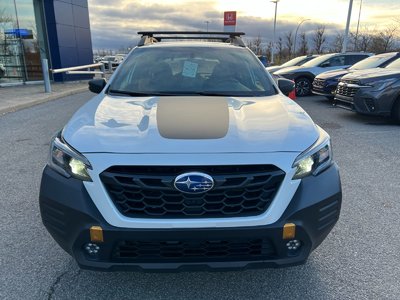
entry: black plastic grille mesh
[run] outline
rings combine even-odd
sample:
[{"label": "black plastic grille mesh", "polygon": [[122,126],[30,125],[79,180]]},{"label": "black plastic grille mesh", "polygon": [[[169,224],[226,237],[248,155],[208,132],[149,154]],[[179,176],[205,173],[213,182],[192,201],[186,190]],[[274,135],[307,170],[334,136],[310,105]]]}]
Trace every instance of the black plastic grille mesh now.
[{"label": "black plastic grille mesh", "polygon": [[249,240],[210,240],[188,241],[120,241],[115,247],[112,254],[113,260],[119,261],[146,262],[152,262],[193,261],[213,261],[267,259],[275,255],[275,250],[272,244],[269,240],[261,239],[253,239]]},{"label": "black plastic grille mesh", "polygon": [[356,94],[359,89],[359,87],[353,85],[358,85],[361,83],[357,80],[346,80],[348,79],[340,81],[345,84],[339,84],[336,90],[336,94],[351,98]]},{"label": "black plastic grille mesh", "polygon": [[323,88],[325,83],[325,80],[323,79],[315,78],[313,82],[313,87],[316,88],[316,87],[319,88]]},{"label": "black plastic grille mesh", "polygon": [[336,92],[336,94],[348,97],[354,97],[354,96],[357,92],[359,88],[354,87],[350,87],[342,85],[338,85]]},{"label": "black plastic grille mesh", "polygon": [[[99,175],[117,209],[125,216],[139,218],[189,218],[212,217],[225,217],[257,215],[265,212],[271,203],[285,175],[283,171],[273,165],[245,165],[241,166],[190,166],[168,167],[129,167],[113,166]],[[188,172],[203,172],[213,177],[215,185],[213,189],[205,193],[192,195],[183,193],[174,188],[174,181],[176,176]]]}]

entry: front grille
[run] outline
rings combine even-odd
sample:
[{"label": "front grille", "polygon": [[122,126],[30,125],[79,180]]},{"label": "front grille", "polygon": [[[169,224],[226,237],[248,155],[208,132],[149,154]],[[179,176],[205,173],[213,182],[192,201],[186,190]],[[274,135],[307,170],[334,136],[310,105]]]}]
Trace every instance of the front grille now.
[{"label": "front grille", "polygon": [[117,262],[139,262],[143,263],[148,262],[152,263],[161,262],[188,262],[193,261],[197,262],[206,261],[222,261],[253,260],[269,259],[275,256],[276,252],[271,242],[265,239],[236,239],[232,240],[205,240],[169,241],[121,241],[117,243],[113,250],[112,259]]},{"label": "front grille", "polygon": [[[224,217],[251,216],[258,215],[266,211],[271,203],[284,178],[285,174],[281,169],[271,165],[241,165],[239,166],[114,166],[101,173],[100,177],[117,209],[125,216],[135,218],[198,218],[205,217],[209,218]],[[214,189],[201,194],[186,194],[174,189],[174,181],[177,176],[187,172],[203,172],[213,177],[214,181]]]},{"label": "front grille", "polygon": [[355,94],[356,94],[359,89],[358,87],[350,87],[346,85],[339,84],[337,87],[336,92],[337,95],[345,96],[346,97],[353,98]]},{"label": "front grille", "polygon": [[313,82],[313,87],[316,88],[322,89],[323,88],[325,84],[325,80],[323,79],[315,78]]},{"label": "front grille", "polygon": [[347,84],[353,84],[360,85],[360,81],[358,80],[346,79],[342,79],[341,82],[343,82]]}]

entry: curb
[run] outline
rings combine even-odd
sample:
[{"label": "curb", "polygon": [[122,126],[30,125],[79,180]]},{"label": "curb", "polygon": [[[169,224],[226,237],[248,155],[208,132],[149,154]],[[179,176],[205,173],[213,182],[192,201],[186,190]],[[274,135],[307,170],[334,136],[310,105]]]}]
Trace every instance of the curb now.
[{"label": "curb", "polygon": [[0,115],[4,115],[11,112],[14,112],[37,105],[47,102],[55,100],[68,96],[76,94],[83,92],[88,91],[88,87],[81,87],[74,90],[67,91],[54,94],[51,94],[42,98],[28,102],[18,104],[2,109],[0,109]]}]

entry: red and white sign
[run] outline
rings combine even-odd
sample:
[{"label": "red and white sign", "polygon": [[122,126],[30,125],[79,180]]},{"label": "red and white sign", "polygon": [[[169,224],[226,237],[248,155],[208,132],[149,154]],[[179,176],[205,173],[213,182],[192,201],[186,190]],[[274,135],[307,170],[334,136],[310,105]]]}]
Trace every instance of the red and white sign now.
[{"label": "red and white sign", "polygon": [[235,26],[236,24],[236,11],[228,11],[224,12],[224,26]]}]

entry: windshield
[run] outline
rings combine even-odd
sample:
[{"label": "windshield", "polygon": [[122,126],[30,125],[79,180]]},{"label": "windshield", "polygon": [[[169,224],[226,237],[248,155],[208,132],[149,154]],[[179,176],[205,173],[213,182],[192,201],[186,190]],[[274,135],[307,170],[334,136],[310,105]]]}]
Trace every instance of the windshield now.
[{"label": "windshield", "polygon": [[348,69],[359,70],[372,68],[376,68],[378,67],[386,61],[391,58],[397,54],[394,54],[390,56],[389,55],[381,56],[372,56],[365,59],[355,64],[351,67]]},{"label": "windshield", "polygon": [[211,47],[168,46],[164,47],[144,47],[135,49],[119,68],[121,68],[111,83],[107,92],[117,94],[127,94],[135,96],[162,95],[206,95],[241,96],[263,96],[272,95],[277,93],[267,72],[253,54],[246,48]]},{"label": "windshield", "polygon": [[281,65],[281,67],[288,67],[300,65],[302,64],[300,63],[304,61],[308,58],[305,56],[301,56],[296,58],[295,58]]},{"label": "windshield", "polygon": [[304,67],[314,67],[319,65],[333,56],[334,56],[334,54],[330,54],[328,55],[323,55],[313,59],[309,61],[302,65]]},{"label": "windshield", "polygon": [[387,69],[389,69],[400,70],[400,58],[398,59],[397,59],[385,67]]}]

